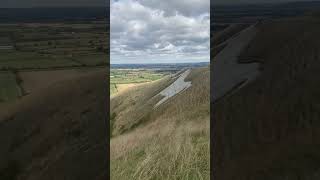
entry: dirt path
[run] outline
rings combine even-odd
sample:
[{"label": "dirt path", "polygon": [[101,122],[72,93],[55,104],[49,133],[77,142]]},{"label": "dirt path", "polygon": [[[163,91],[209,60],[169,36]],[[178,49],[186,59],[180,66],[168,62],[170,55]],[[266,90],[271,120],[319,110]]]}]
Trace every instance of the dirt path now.
[{"label": "dirt path", "polygon": [[212,86],[213,90],[212,101],[215,102],[220,98],[224,96],[231,91],[233,92],[238,89],[242,87],[249,82],[256,78],[259,73],[258,66],[260,65],[257,63],[240,64],[237,62],[238,56],[241,52],[248,44],[252,40],[255,35],[257,30],[254,24],[242,31],[236,36],[227,41],[227,45],[220,53],[216,55],[213,61],[212,67],[213,67],[212,73],[213,80]]}]

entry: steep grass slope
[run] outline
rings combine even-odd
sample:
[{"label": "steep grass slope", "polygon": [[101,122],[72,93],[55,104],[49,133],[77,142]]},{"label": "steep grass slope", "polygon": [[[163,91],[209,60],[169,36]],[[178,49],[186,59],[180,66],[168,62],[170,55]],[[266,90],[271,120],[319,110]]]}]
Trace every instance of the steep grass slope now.
[{"label": "steep grass slope", "polygon": [[[209,91],[210,85],[208,68],[201,68],[197,69],[193,69],[185,80],[192,82],[192,86],[186,90],[178,94],[154,109],[152,108],[162,97],[153,97],[170,84],[170,79],[162,79],[146,86],[133,89],[118,97],[122,100],[111,99],[111,111],[114,115],[111,118],[113,126],[113,136],[111,139],[111,179],[115,180],[136,179],[142,180],[151,179],[183,179],[188,180],[205,179],[209,179],[210,167],[209,131],[210,127],[209,122],[210,116],[209,109]],[[125,131],[118,131],[120,124]]]},{"label": "steep grass slope", "polygon": [[57,83],[47,88],[24,97],[17,103],[0,110],[0,179],[38,180],[49,179],[68,179],[72,180],[105,179],[107,171],[107,150],[106,107],[105,105],[107,96],[106,89],[106,72],[104,70],[100,72],[93,72],[85,76],[62,82]]},{"label": "steep grass slope", "polygon": [[250,25],[242,24],[233,24],[224,29],[224,30],[213,33],[213,35],[211,39],[211,54],[210,54],[212,59],[222,50],[226,47],[227,43],[226,41],[232,37],[235,36],[244,29],[248,27]]},{"label": "steep grass slope", "polygon": [[300,17],[267,22],[258,26],[258,33],[238,60],[243,63],[254,62],[259,62],[261,73],[255,81],[242,88],[234,94],[225,98],[212,106],[214,125],[214,160],[213,165],[215,178],[227,180],[235,179],[239,180],[256,179],[272,180],[277,179],[319,179],[320,149],[320,129],[319,116],[320,108],[319,104],[320,98],[320,61],[319,57],[320,47],[319,33],[320,29],[320,19],[316,17]]}]

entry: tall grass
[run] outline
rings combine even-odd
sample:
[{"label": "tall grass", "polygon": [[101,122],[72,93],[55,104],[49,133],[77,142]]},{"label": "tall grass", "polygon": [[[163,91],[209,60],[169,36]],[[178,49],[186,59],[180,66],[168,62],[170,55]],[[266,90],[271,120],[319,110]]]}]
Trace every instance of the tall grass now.
[{"label": "tall grass", "polygon": [[111,168],[112,179],[126,179],[130,177],[138,180],[161,179],[180,180],[178,179],[188,180],[209,179],[210,170],[209,159],[209,120],[207,119],[204,124],[196,124],[192,122],[185,125],[176,126],[178,125],[171,126],[170,130],[166,132],[169,134],[158,133],[146,141],[140,142],[140,146],[134,148],[121,156],[111,161]]},{"label": "tall grass", "polygon": [[[208,68],[199,69],[193,70],[187,79],[192,81],[192,86],[188,89],[180,94],[172,98],[167,102],[163,104],[149,114],[147,121],[125,133],[116,135],[111,140],[111,179],[115,179],[158,180],[204,180],[209,179],[210,173],[210,150],[209,146],[210,142],[209,93],[209,72]],[[119,120],[116,117],[115,121]]]},{"label": "tall grass", "polygon": [[[256,36],[240,57],[242,63],[257,61],[261,63],[262,71],[256,81],[249,84],[232,95],[213,105],[213,112],[214,126],[213,132],[215,136],[214,163],[217,174],[216,179],[253,179],[260,179],[256,173],[262,173],[270,175],[269,179],[286,179],[285,175],[292,173],[303,179],[305,169],[311,169],[315,167],[311,159],[318,159],[319,155],[314,151],[320,148],[318,144],[319,135],[320,99],[319,59],[320,41],[317,37],[320,29],[319,19],[301,17],[288,19],[272,21],[261,25]],[[275,169],[280,163],[284,165]],[[293,163],[292,159],[300,159]],[[279,176],[278,171],[284,172]]]}]

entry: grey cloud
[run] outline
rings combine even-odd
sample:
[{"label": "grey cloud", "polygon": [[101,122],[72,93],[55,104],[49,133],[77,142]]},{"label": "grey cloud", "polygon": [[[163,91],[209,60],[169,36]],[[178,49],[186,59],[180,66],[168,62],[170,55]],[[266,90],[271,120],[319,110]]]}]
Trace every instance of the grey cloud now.
[{"label": "grey cloud", "polygon": [[[150,6],[147,6],[142,3],[132,0],[123,0],[117,2],[113,0],[111,7],[111,52],[112,56],[122,56],[129,57],[140,56],[154,58],[154,56],[174,56],[185,57],[200,56],[209,58],[209,46],[208,44],[210,35],[209,34],[209,13],[205,11],[196,15],[190,16],[180,13],[168,16],[163,9],[156,9]],[[157,2],[153,1],[154,5]],[[158,1],[159,3],[164,1]],[[168,12],[173,10],[170,9]]]}]

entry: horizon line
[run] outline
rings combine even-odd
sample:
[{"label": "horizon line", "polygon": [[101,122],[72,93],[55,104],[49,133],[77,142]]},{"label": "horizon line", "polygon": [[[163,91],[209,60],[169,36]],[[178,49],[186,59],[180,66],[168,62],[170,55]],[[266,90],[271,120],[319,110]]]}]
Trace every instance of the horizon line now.
[{"label": "horizon line", "polygon": [[210,61],[204,61],[202,62],[179,62],[173,63],[175,62],[165,63],[110,63],[110,65],[137,65],[148,64],[152,65],[150,64],[189,64],[204,63],[210,63]]}]

